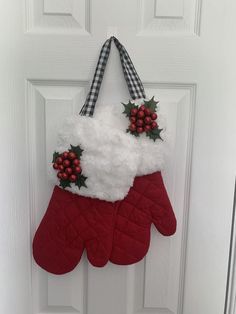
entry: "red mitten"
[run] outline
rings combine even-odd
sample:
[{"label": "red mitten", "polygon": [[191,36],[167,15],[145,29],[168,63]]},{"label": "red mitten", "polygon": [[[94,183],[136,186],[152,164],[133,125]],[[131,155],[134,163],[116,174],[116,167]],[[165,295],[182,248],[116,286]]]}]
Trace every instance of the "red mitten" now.
[{"label": "red mitten", "polygon": [[76,195],[55,186],[48,208],[36,232],[33,242],[33,253],[36,263],[47,271],[56,274],[63,274],[69,272],[74,269],[79,262],[85,247],[87,251],[87,256],[92,265],[100,267],[104,266],[108,262],[110,255],[112,246],[114,223],[118,204],[89,198]]},{"label": "red mitten", "polygon": [[113,244],[110,261],[116,264],[127,265],[135,263],[141,260],[146,254],[148,250],[150,242],[150,233],[151,223],[154,223],[158,231],[165,236],[169,236],[175,233],[176,229],[176,219],[163,182],[161,172],[155,172],[155,173],[148,175],[136,177],[133,186],[124,200],[119,202],[119,208],[118,208],[114,234]]}]

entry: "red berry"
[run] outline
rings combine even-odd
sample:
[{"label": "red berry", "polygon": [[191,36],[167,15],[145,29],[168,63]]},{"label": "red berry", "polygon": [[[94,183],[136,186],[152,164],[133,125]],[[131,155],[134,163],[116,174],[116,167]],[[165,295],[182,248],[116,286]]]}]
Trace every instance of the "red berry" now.
[{"label": "red berry", "polygon": [[131,116],[136,116],[136,115],[138,111],[138,109],[134,108],[132,109],[131,110]]},{"label": "red berry", "polygon": [[56,159],[56,163],[59,165],[60,164],[62,164],[63,160],[61,157],[57,157]]},{"label": "red berry", "polygon": [[132,123],[129,127],[129,129],[132,133],[133,132],[136,130],[136,125]]},{"label": "red berry", "polygon": [[69,152],[65,151],[64,153],[63,151],[62,157],[63,159],[67,159],[69,154]]},{"label": "red berry", "polygon": [[70,161],[67,159],[66,158],[63,162],[63,166],[65,167],[69,167],[70,165]]},{"label": "red berry", "polygon": [[62,172],[58,172],[57,175],[57,176],[60,180],[62,177]]},{"label": "red berry", "polygon": [[152,120],[156,120],[157,118],[157,114],[156,113],[152,113],[151,116]]},{"label": "red berry", "polygon": [[140,126],[138,127],[143,126],[144,122],[142,121],[144,120],[138,119],[136,123],[136,126]]},{"label": "red berry", "polygon": [[77,178],[77,176],[73,174],[71,175],[70,175],[69,179],[71,182],[75,182]]},{"label": "red berry", "polygon": [[65,169],[66,174],[71,175],[73,171],[72,168],[69,167]]},{"label": "red berry", "polygon": [[58,165],[59,164],[55,163],[54,162],[53,167],[56,171],[58,169]]},{"label": "red berry", "polygon": [[77,157],[75,153],[73,152],[69,152],[68,156],[70,160],[72,160],[76,158]]},{"label": "red berry", "polygon": [[141,111],[138,111],[137,115],[139,118],[143,118],[145,115],[144,111],[140,110]]},{"label": "red berry", "polygon": [[145,124],[151,124],[152,120],[149,116],[147,118],[146,116],[144,120]]},{"label": "red berry", "polygon": [[64,170],[64,166],[63,165],[59,165],[58,168],[61,172],[62,171]]},{"label": "red berry", "polygon": [[130,121],[133,123],[137,122],[136,121],[136,119],[133,115],[131,118],[130,116]]},{"label": "red berry", "polygon": [[151,126],[149,125],[145,125],[144,130],[145,132],[149,132],[151,130]]},{"label": "red berry", "polygon": [[143,128],[142,127],[138,127],[137,130],[138,133],[142,133],[143,132]]},{"label": "red berry", "polygon": [[74,172],[77,174],[81,173],[82,170],[81,167],[78,166],[74,168]]},{"label": "red berry", "polygon": [[73,161],[73,165],[76,166],[78,166],[80,164],[80,160],[78,159],[74,159]]},{"label": "red berry", "polygon": [[67,180],[68,178],[68,176],[64,171],[61,176],[63,180]]},{"label": "red berry", "polygon": [[157,123],[156,122],[152,122],[151,127],[153,129],[155,129],[157,127]]},{"label": "red berry", "polygon": [[141,105],[139,109],[140,111],[144,111],[146,107],[144,106],[146,105]]},{"label": "red berry", "polygon": [[149,108],[145,108],[145,110],[144,111],[146,116],[150,116],[151,114],[151,110]]}]

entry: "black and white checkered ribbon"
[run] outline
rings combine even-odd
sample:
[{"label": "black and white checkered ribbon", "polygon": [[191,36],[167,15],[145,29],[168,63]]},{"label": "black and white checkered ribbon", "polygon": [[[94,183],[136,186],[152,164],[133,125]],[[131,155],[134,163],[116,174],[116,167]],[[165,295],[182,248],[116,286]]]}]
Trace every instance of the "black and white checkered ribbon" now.
[{"label": "black and white checkered ribbon", "polygon": [[95,72],[91,86],[90,90],[86,99],[85,103],[80,112],[80,115],[84,116],[88,116],[92,117],[93,115],[96,103],[98,97],[104,74],[107,62],[109,57],[111,46],[113,40],[119,52],[121,62],[124,75],[126,80],[130,95],[132,99],[146,98],[144,88],[142,83],[129,56],[129,55],[124,46],[119,42],[117,38],[112,37],[106,41],[102,47],[99,57]]}]

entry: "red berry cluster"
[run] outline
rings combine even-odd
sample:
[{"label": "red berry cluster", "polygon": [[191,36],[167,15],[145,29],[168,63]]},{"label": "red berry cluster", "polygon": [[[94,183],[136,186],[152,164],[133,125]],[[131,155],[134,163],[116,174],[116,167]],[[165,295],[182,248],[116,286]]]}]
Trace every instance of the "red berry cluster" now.
[{"label": "red berry cluster", "polygon": [[156,113],[151,111],[151,110],[144,105],[142,105],[138,108],[135,108],[131,109],[130,114],[130,122],[129,129],[131,132],[135,132],[139,133],[148,132],[157,128],[158,128],[158,125],[156,121],[157,117],[158,117]]},{"label": "red berry cluster", "polygon": [[80,161],[76,153],[71,151],[66,151],[61,154],[60,153],[53,164],[53,168],[58,171],[57,176],[59,179],[64,180],[68,180],[71,182],[76,182],[78,176],[82,171],[81,167],[80,166]]}]

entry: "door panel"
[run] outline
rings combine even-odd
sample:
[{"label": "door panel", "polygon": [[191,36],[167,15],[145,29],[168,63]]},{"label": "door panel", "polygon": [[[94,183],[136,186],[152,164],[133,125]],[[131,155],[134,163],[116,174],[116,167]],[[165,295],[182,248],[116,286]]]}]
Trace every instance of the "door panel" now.
[{"label": "door panel", "polygon": [[90,0],[26,0],[26,31],[30,33],[56,33],[61,34],[65,33],[69,34],[88,35],[90,31]]},{"label": "door panel", "polygon": [[139,35],[146,36],[154,35],[154,36],[162,34],[166,36],[167,35],[199,35],[200,29],[201,8],[201,4],[202,0],[189,0],[191,1],[177,0],[173,1],[167,0],[149,0],[151,1],[139,0]]}]

